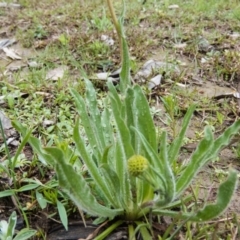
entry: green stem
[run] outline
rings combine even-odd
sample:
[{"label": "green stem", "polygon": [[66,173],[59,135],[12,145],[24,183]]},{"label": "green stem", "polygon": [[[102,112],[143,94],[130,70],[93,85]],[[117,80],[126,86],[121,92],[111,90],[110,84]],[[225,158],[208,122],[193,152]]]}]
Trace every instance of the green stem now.
[{"label": "green stem", "polygon": [[132,224],[131,223],[128,227],[128,231],[129,235],[128,239],[131,240],[136,240],[135,235],[134,228]]},{"label": "green stem", "polygon": [[115,222],[109,227],[99,235],[95,238],[93,239],[98,240],[102,240],[106,238],[108,235],[109,237],[109,234],[124,222],[123,220],[119,220]]},{"label": "green stem", "polygon": [[121,62],[123,62],[123,56],[122,41],[122,31],[116,15],[113,5],[112,0],[107,0],[107,2],[109,9],[113,22],[115,29],[116,29],[119,41],[120,48],[121,58]]}]

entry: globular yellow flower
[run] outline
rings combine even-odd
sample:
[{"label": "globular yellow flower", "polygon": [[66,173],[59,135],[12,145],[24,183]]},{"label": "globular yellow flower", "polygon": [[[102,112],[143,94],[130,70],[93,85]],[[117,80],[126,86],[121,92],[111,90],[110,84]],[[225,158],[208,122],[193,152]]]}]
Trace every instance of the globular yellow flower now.
[{"label": "globular yellow flower", "polygon": [[149,165],[149,164],[148,160],[144,157],[140,155],[134,155],[128,159],[128,170],[130,174],[131,175],[136,177],[138,176],[148,169]]}]

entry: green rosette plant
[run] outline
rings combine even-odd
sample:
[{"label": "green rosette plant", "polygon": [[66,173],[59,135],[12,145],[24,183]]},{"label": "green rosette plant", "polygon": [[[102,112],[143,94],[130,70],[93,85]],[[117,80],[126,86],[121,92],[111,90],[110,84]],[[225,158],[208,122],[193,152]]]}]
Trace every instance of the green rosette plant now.
[{"label": "green rosette plant", "polygon": [[[80,165],[84,166],[84,171],[78,167],[70,161],[63,149],[57,147],[43,148],[36,138],[30,137],[29,142],[37,153],[42,162],[54,166],[60,186],[76,205],[80,209],[97,218],[98,223],[107,220],[111,220],[108,228],[94,239],[105,239],[107,235],[123,223],[128,223],[129,239],[135,239],[136,232],[140,232],[143,239],[149,240],[153,238],[151,227],[148,221],[154,215],[161,216],[165,215],[188,221],[202,222],[219,216],[228,206],[237,184],[237,172],[230,169],[228,178],[220,185],[215,203],[207,204],[194,212],[186,212],[183,205],[190,199],[185,194],[185,190],[189,187],[193,179],[203,166],[216,157],[222,147],[227,145],[233,135],[240,131],[240,121],[237,121],[215,140],[210,127],[206,127],[204,136],[186,165],[179,165],[178,171],[174,173],[174,167],[178,162],[179,151],[184,141],[184,137],[196,106],[190,106],[182,122],[182,127],[176,138],[170,144],[167,137],[167,132],[162,130],[160,136],[158,136],[150,110],[149,104],[140,86],[136,84],[132,84],[130,80],[129,55],[126,41],[123,31],[123,23],[122,18],[118,21],[114,20],[120,40],[122,56],[122,67],[120,78],[119,91],[111,81],[107,82],[108,94],[104,102],[104,107],[99,109],[97,99],[96,92],[92,83],[85,77],[86,91],[84,98],[74,89],[70,90],[75,102],[79,117],[74,128],[73,137],[76,149],[74,155],[79,156]],[[14,126],[24,135],[28,132],[18,122]],[[113,14],[113,6],[109,4],[111,13]],[[178,206],[178,210],[174,210],[173,206]]]},{"label": "green rosette plant", "polygon": [[[97,216],[99,221],[112,220],[112,225],[94,239],[103,239],[118,226],[126,222],[129,224],[129,239],[133,238],[136,228],[141,232],[143,239],[151,239],[151,232],[145,222],[148,215],[167,215],[185,220],[201,222],[209,220],[218,216],[225,210],[229,203],[236,187],[237,181],[237,171],[230,170],[227,180],[221,184],[218,191],[216,203],[207,204],[196,212],[176,211],[170,210],[175,206],[179,206],[189,199],[185,197],[184,190],[189,187],[193,179],[202,167],[212,159],[216,157],[220,149],[229,143],[231,137],[240,131],[240,121],[236,122],[226,130],[222,135],[215,139],[209,126],[205,128],[205,136],[200,142],[196,150],[191,156],[187,164],[180,166],[177,175],[173,170],[173,165],[177,164],[179,152],[182,145],[184,136],[195,108],[194,106],[190,107],[185,116],[182,123],[182,128],[179,134],[172,143],[168,144],[167,134],[164,130],[158,138],[147,100],[140,87],[136,85],[128,87],[125,95],[118,94],[116,89],[111,82],[108,82],[109,93],[105,101],[105,107],[101,112],[97,105],[96,92],[91,82],[85,78],[86,86],[86,94],[85,99],[72,89],[71,92],[75,100],[79,117],[74,129],[73,138],[76,148],[75,154],[79,156],[90,177],[86,177],[86,172],[77,167],[69,161],[63,149],[55,147],[47,148],[42,148],[36,138],[30,137],[29,142],[44,162],[54,166],[59,180],[59,185],[79,208],[93,216]],[[14,125],[24,136],[27,132],[19,123]]]}]

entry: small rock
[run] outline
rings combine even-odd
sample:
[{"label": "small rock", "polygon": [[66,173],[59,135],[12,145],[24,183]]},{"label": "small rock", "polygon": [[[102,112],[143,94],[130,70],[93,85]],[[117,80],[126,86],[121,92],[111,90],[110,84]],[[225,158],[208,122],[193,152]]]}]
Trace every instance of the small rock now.
[{"label": "small rock", "polygon": [[175,4],[168,6],[168,9],[178,9],[179,7],[179,5]]},{"label": "small rock", "polygon": [[175,44],[173,47],[176,49],[183,49],[188,45],[185,43],[177,43],[179,44]]},{"label": "small rock", "polygon": [[111,46],[115,45],[114,44],[114,40],[108,36],[106,35],[101,35],[101,41],[103,41],[106,45]]},{"label": "small rock", "polygon": [[170,63],[153,60],[148,60],[143,66],[137,73],[134,78],[134,80],[138,81],[142,81],[145,82],[153,73],[157,71],[157,72],[162,71],[173,71],[177,73],[178,74],[180,74],[180,69],[176,66]]},{"label": "small rock", "polygon": [[150,90],[157,86],[161,84],[162,75],[160,74],[156,75],[155,77],[151,78],[151,79],[148,84],[148,89]]},{"label": "small rock", "polygon": [[56,81],[63,78],[63,77],[65,73],[68,69],[68,67],[63,65],[49,71],[46,76],[46,80],[51,80]]}]

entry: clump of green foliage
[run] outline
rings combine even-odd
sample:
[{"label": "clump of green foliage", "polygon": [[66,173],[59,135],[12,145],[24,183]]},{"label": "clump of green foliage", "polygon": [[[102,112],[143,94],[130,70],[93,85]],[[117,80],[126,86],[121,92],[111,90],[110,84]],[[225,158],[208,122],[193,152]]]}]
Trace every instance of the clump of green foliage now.
[{"label": "clump of green foliage", "polygon": [[[177,172],[175,167],[178,163],[179,150],[183,144],[185,134],[196,106],[189,107],[182,123],[182,128],[173,141],[169,143],[166,131],[162,131],[159,137],[150,112],[150,106],[140,86],[131,82],[128,46],[123,31],[123,14],[117,22],[112,5],[112,1],[108,1],[120,42],[122,58],[122,67],[119,86],[115,87],[111,81],[107,81],[108,93],[102,109],[98,107],[96,90],[91,82],[85,77],[86,91],[85,98],[72,88],[71,93],[74,98],[79,116],[74,129],[73,136],[76,152],[71,154],[61,147],[42,147],[40,141],[33,137],[29,137],[29,142],[39,156],[42,162],[53,166],[57,174],[59,185],[75,204],[80,209],[93,216],[97,217],[96,222],[100,223],[106,220],[112,220],[110,226],[95,239],[103,239],[119,226],[124,223],[128,223],[129,233],[129,239],[134,239],[137,231],[141,233],[143,239],[152,239],[153,235],[151,225],[148,221],[151,217],[167,215],[186,221],[202,222],[216,217],[222,213],[228,205],[234,192],[237,182],[237,171],[231,170],[226,181],[221,184],[218,191],[216,203],[207,204],[202,208],[192,212],[185,211],[184,206],[189,199],[185,196],[184,192],[189,186],[196,175],[203,166],[216,156],[221,148],[228,143],[231,137],[240,130],[240,121],[236,122],[215,140],[211,128],[205,127],[204,136],[196,150],[191,156],[187,164],[178,166]],[[15,122],[15,127],[25,136],[26,130],[19,124]],[[173,206],[178,206],[180,210],[173,210]],[[80,159],[76,161],[76,156]]]}]

